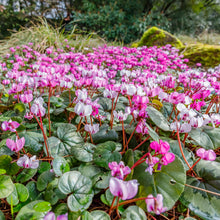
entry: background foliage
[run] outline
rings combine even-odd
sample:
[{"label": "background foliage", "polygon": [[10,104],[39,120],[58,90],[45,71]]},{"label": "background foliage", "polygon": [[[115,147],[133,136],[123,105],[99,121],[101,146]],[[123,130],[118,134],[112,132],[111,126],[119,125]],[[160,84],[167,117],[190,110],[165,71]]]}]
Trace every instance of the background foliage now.
[{"label": "background foliage", "polygon": [[13,29],[18,30],[20,26],[26,25],[37,16],[43,16],[59,25],[65,25],[65,30],[70,31],[75,28],[83,30],[87,32],[95,32],[109,41],[117,41],[129,43],[139,38],[148,27],[157,26],[173,33],[197,35],[203,31],[211,31],[220,32],[219,26],[220,20],[220,4],[219,0],[167,0],[169,1],[159,0],[154,1],[152,0],[116,0],[112,1],[96,0],[82,0],[44,1],[36,1],[28,0],[24,1],[8,0],[4,7],[0,7],[0,24],[1,38],[10,34],[9,29]]}]

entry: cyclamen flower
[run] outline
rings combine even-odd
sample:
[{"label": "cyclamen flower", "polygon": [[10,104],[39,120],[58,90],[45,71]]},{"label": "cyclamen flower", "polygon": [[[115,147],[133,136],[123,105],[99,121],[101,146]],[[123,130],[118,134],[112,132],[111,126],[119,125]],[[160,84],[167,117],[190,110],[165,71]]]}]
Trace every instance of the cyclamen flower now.
[{"label": "cyclamen flower", "polygon": [[149,154],[148,158],[146,160],[147,165],[148,163],[148,168],[145,169],[145,172],[149,172],[152,176],[153,171],[153,167],[158,163],[160,159],[157,157],[153,157]]},{"label": "cyclamen flower", "polygon": [[78,91],[77,89],[75,93],[79,101],[84,102],[85,102],[88,96],[87,91],[86,89],[80,90],[78,88]]},{"label": "cyclamen flower", "polygon": [[144,136],[144,134],[148,134],[148,128],[146,126],[146,122],[144,121],[146,120],[142,121],[137,125],[136,130],[137,133],[142,133]]},{"label": "cyclamen flower", "polygon": [[154,198],[152,194],[148,195],[145,201],[147,206],[147,211],[149,212],[153,212],[158,215],[166,211],[168,209],[165,207],[163,207],[163,196],[160,194],[159,194],[155,197]]},{"label": "cyclamen flower", "polygon": [[10,140],[12,139],[7,139],[6,141],[6,145],[10,150],[11,148],[11,151],[19,152],[24,146],[25,142],[25,138],[23,136],[21,139],[17,139],[17,138],[16,136],[16,141]]},{"label": "cyclamen flower", "polygon": [[43,106],[44,101],[42,97],[38,97],[40,98],[36,98],[34,101],[33,105],[31,107],[31,112],[37,116],[39,117],[39,116],[43,117],[45,115],[45,111],[46,111],[44,107]]},{"label": "cyclamen flower", "polygon": [[151,142],[150,147],[156,151],[154,152],[157,152],[161,154],[165,154],[169,151],[170,147],[169,143],[165,141],[160,140],[159,143],[156,141]]},{"label": "cyclamen flower", "polygon": [[20,125],[18,122],[14,121],[11,120],[11,118],[8,122],[6,121],[3,122],[1,126],[1,127],[3,131],[7,131],[10,130],[11,132],[15,132],[16,131],[16,127],[17,129]]},{"label": "cyclamen flower", "polygon": [[196,153],[197,156],[201,157],[201,159],[205,160],[214,161],[216,159],[216,155],[214,151],[212,150],[207,150],[207,151],[203,148],[201,148],[197,150]]},{"label": "cyclamen flower", "polygon": [[20,100],[24,103],[29,103],[33,100],[33,96],[30,92],[30,94],[24,94],[20,95]]},{"label": "cyclamen flower", "polygon": [[169,152],[167,153],[162,157],[160,161],[162,165],[168,165],[168,164],[173,162],[175,159],[175,155],[172,153]]},{"label": "cyclamen flower", "polygon": [[39,160],[36,159],[36,156],[34,156],[29,159],[30,158],[26,155],[23,155],[25,156],[19,158],[17,162],[17,165],[21,167],[27,168],[31,168],[34,169],[38,168],[39,164]]},{"label": "cyclamen flower", "polygon": [[109,188],[110,192],[115,196],[117,196],[121,198],[123,200],[127,200],[132,198],[135,197],[138,191],[138,184],[137,180],[124,181],[114,177],[112,177],[111,179],[110,177]]},{"label": "cyclamen flower", "polygon": [[128,113],[123,113],[122,111],[118,111],[120,112],[113,111],[114,117],[116,117],[119,121],[123,121],[127,119],[128,115]]},{"label": "cyclamen flower", "polygon": [[68,220],[68,213],[61,215],[60,215],[56,217],[54,213],[52,212],[48,212],[47,215],[44,216],[43,220]]},{"label": "cyclamen flower", "polygon": [[24,117],[29,120],[31,120],[33,117],[34,116],[32,112],[26,112],[25,116]]},{"label": "cyclamen flower", "polygon": [[88,133],[94,134],[98,132],[99,130],[99,124],[95,124],[91,125],[90,124],[86,124],[84,127],[85,131],[90,132]]},{"label": "cyclamen flower", "polygon": [[86,116],[90,116],[91,115],[93,110],[91,105],[87,105],[81,102],[78,102],[74,108],[75,113],[82,117]]},{"label": "cyclamen flower", "polygon": [[122,179],[131,172],[131,169],[127,166],[125,166],[123,161],[121,161],[120,163],[119,161],[119,165],[117,162],[112,162],[108,164],[108,165],[111,170],[111,175],[114,177],[118,177],[116,178]]}]

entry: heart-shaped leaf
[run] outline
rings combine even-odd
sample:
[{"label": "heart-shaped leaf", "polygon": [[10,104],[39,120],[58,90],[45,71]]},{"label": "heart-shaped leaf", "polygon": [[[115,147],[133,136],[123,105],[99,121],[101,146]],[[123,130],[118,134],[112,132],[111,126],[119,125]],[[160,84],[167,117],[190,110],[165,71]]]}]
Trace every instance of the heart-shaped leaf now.
[{"label": "heart-shaped leaf", "polygon": [[0,198],[4,198],[9,196],[13,191],[14,189],[14,185],[10,177],[5,175],[0,175]]},{"label": "heart-shaped leaf", "polygon": [[19,173],[16,179],[16,181],[20,182],[21,183],[27,182],[29,180],[37,173],[37,169],[26,169],[26,168],[20,173]]},{"label": "heart-shaped leaf", "polygon": [[49,171],[46,171],[44,172],[38,177],[37,182],[37,189],[40,191],[44,191],[42,190],[46,189],[47,185],[55,178],[55,174],[54,173]]},{"label": "heart-shaped leaf", "polygon": [[145,212],[140,207],[136,206],[129,206],[123,213],[120,220],[129,220],[127,219],[136,220],[147,220],[147,218]]},{"label": "heart-shaped leaf", "polygon": [[65,194],[68,194],[73,193],[68,197],[67,202],[68,206],[70,210],[74,212],[86,210],[88,208],[92,201],[93,196],[92,187],[92,183],[91,179],[87,177],[82,175],[80,172],[76,171],[71,171],[66,173],[65,173],[61,176],[59,180],[58,187],[61,192]]},{"label": "heart-shaped leaf", "polygon": [[62,157],[58,156],[56,156],[53,161],[53,167],[54,173],[58,176],[60,176],[64,173],[69,171],[70,169],[68,162]]},{"label": "heart-shaped leaf", "polygon": [[80,161],[85,162],[91,162],[93,159],[93,154],[96,147],[96,146],[90,143],[83,143],[85,144],[74,146],[71,150],[71,151],[75,158]]},{"label": "heart-shaped leaf", "polygon": [[43,219],[47,212],[51,210],[51,207],[49,203],[42,200],[36,200],[34,201],[29,203],[20,209],[19,213],[18,214],[15,219],[16,220],[33,219]]},{"label": "heart-shaped leaf", "polygon": [[[76,145],[84,143],[84,142],[80,134],[77,132],[75,130],[70,124],[66,124],[61,127],[58,127],[57,130],[57,137],[52,137],[48,138],[48,144],[50,155],[53,157],[58,156],[56,155],[61,156],[70,155],[71,153],[71,148],[75,147]],[[44,146],[44,150],[46,154],[46,149]]]},{"label": "heart-shaped leaf", "polygon": [[89,214],[92,216],[93,220],[110,220],[110,216],[105,212],[100,210],[96,210],[94,211],[93,211]]},{"label": "heart-shaped leaf", "polygon": [[2,155],[1,157],[0,155],[0,169],[4,169],[8,175],[14,175],[18,172],[20,168],[15,162],[13,163],[11,163],[12,159],[10,156],[6,155]]},{"label": "heart-shaped leaf", "polygon": [[148,114],[151,119],[155,124],[156,125],[160,128],[165,131],[169,131],[170,130],[169,123],[161,112],[154,108],[150,106],[148,106],[147,109],[146,108]]},{"label": "heart-shaped leaf", "polygon": [[14,185],[15,185],[13,192],[7,197],[7,201],[10,205],[12,204],[14,206],[18,204],[20,202],[18,201],[23,202],[24,202],[28,199],[29,195],[29,191],[28,190],[24,185],[19,183],[15,183]]},{"label": "heart-shaped leaf", "polygon": [[195,189],[187,186],[185,189],[183,194],[181,198],[181,202],[185,205],[198,216],[204,219],[211,220],[216,220],[220,219],[220,196],[215,195],[207,192],[206,190],[220,194],[220,163],[213,161],[207,161],[201,160],[196,166],[195,170],[199,177],[203,178],[201,181],[195,178],[191,177],[187,178],[187,184],[193,186],[203,189],[201,190]]},{"label": "heart-shaped leaf", "polygon": [[104,124],[105,125],[101,126],[99,132],[96,133],[92,135],[93,142],[96,144],[98,143],[102,143],[108,141],[117,141],[118,139],[118,134],[115,130],[111,129],[110,128],[108,125]]},{"label": "heart-shaped leaf", "polygon": [[[138,180],[139,184],[140,184],[138,193],[138,197],[146,197],[150,194],[153,194],[155,196],[158,194],[162,194],[164,199],[164,207],[168,207],[168,210],[171,209],[176,202],[180,196],[184,189],[184,185],[186,181],[186,178],[184,166],[181,160],[176,155],[175,161],[165,166],[162,166],[162,168],[160,172],[156,172],[151,175],[150,176],[149,172],[144,172],[147,167],[146,163],[143,163],[135,168],[133,176],[133,178]],[[137,205],[141,207],[142,209],[146,210],[146,205],[145,201],[139,201],[141,202],[137,202]]]},{"label": "heart-shaped leaf", "polygon": [[99,166],[103,167],[108,168],[109,161],[110,162],[114,162],[112,161],[120,162],[121,158],[121,154],[119,152],[115,151],[116,149],[116,145],[115,143],[111,141],[107,141],[107,142],[97,145],[97,147],[94,152],[93,157],[94,162]]}]

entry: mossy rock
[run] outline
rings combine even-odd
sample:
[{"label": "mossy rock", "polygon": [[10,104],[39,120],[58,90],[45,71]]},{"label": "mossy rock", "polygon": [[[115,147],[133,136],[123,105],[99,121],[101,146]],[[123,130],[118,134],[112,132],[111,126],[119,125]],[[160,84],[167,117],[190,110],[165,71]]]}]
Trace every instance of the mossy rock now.
[{"label": "mossy rock", "polygon": [[185,58],[189,59],[189,62],[186,64],[191,66],[196,64],[197,63],[201,63],[203,67],[214,67],[220,64],[220,46],[216,45],[212,45],[197,43],[199,44],[192,44],[185,47],[182,47],[180,50],[184,57]]},{"label": "mossy rock", "polygon": [[148,29],[143,35],[140,41],[132,45],[133,47],[150,46],[157,46],[159,47],[164,46],[168,44],[172,45],[174,47],[179,48],[183,47],[183,45],[181,41],[177,38],[171,34],[166,31],[163,30],[156,27],[151,27],[153,28]]}]

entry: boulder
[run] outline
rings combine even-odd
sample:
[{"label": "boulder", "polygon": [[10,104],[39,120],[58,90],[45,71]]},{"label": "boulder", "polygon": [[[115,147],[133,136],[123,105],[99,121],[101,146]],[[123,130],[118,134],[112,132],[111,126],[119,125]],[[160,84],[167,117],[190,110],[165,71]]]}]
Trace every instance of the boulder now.
[{"label": "boulder", "polygon": [[168,44],[172,45],[174,47],[179,48],[183,47],[183,45],[181,41],[177,38],[171,34],[166,31],[163,30],[156,27],[152,27],[145,32],[139,42],[133,44],[133,47],[137,47],[146,46],[150,47],[151,46],[158,46],[158,47],[167,45]]},{"label": "boulder", "polygon": [[186,57],[190,61],[186,64],[191,66],[196,64],[197,63],[201,63],[203,67],[214,67],[220,64],[220,46],[218,45],[211,45],[198,43],[196,44],[191,44],[184,47],[180,50],[181,54],[183,54],[185,59]]}]

